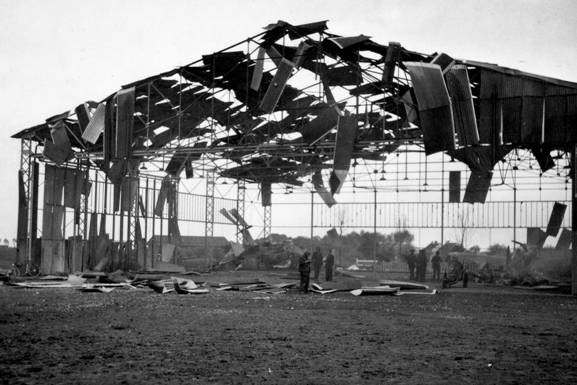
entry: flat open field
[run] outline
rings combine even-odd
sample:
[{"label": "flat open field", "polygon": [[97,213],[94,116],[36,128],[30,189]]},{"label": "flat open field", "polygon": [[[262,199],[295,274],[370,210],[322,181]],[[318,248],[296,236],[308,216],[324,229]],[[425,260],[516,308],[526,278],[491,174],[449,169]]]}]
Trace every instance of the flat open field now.
[{"label": "flat open field", "polygon": [[[204,295],[157,294],[150,290],[116,290],[109,294],[80,292],[73,289],[22,289],[0,286],[0,383],[12,384],[363,384],[577,384],[577,300],[572,297],[505,288],[474,286],[467,289],[458,288],[445,290],[434,296],[386,296],[356,297],[347,292],[332,294],[266,294],[255,292],[212,292]],[[258,277],[268,282],[283,281],[264,272],[236,272],[233,279]],[[215,281],[227,278],[223,276],[204,276],[196,279]]]}]

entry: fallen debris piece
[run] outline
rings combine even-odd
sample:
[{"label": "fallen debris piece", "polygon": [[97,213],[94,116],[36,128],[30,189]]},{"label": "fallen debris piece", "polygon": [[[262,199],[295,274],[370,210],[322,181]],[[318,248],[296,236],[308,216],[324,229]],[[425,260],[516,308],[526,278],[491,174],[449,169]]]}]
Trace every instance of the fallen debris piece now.
[{"label": "fallen debris piece", "polygon": [[394,294],[398,296],[403,295],[435,295],[439,292],[435,289],[434,289],[431,291],[424,292],[420,291],[399,291]]},{"label": "fallen debris piece", "polygon": [[176,277],[173,277],[174,290],[179,294],[204,294],[209,293],[209,288],[200,288],[194,281],[185,279],[181,279]]},{"label": "fallen debris piece", "polygon": [[379,281],[379,286],[388,286],[394,288],[398,288],[401,290],[428,290],[430,286],[426,285],[412,282],[403,281],[389,280],[383,280]]},{"label": "fallen debris piece", "polygon": [[394,295],[399,292],[399,288],[394,288],[387,286],[376,286],[374,287],[363,287],[350,291],[350,293],[356,296],[381,295]]},{"label": "fallen debris piece", "polygon": [[84,284],[79,290],[83,292],[91,292],[108,293],[112,292],[115,288],[113,287],[99,286],[92,284]]},{"label": "fallen debris piece", "polygon": [[149,281],[148,286],[158,293],[163,294],[169,293],[175,290],[174,287],[167,287],[167,284],[173,284],[172,281],[168,282],[164,281]]},{"label": "fallen debris piece", "polygon": [[310,291],[320,294],[328,294],[333,293],[339,291],[336,289],[324,289],[319,285],[315,283],[313,283],[310,288]]}]

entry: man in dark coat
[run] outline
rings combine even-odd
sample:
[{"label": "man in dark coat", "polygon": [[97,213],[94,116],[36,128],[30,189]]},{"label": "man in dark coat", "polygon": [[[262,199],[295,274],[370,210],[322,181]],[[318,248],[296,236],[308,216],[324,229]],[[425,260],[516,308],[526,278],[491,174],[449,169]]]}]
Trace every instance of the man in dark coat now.
[{"label": "man in dark coat", "polygon": [[326,258],[325,263],[325,277],[326,281],[332,281],[333,277],[334,261],[335,259],[334,254],[334,250],[330,250],[329,253]]},{"label": "man in dark coat", "polygon": [[426,280],[426,272],[428,261],[427,257],[426,252],[423,248],[422,251],[421,249],[417,258],[417,280],[423,282]]},{"label": "man in dark coat", "polygon": [[409,254],[405,257],[406,262],[408,266],[409,272],[409,280],[414,280],[416,279],[415,275],[416,259],[415,250],[411,249]]},{"label": "man in dark coat", "polygon": [[310,258],[310,254],[307,250],[299,259],[298,269],[300,274],[300,288],[303,293],[308,293],[309,289],[310,271],[310,266],[311,262]]},{"label": "man in dark coat", "polygon": [[323,258],[319,247],[317,247],[313,253],[312,256],[312,262],[313,274],[314,280],[318,281],[322,264],[322,262]]},{"label": "man in dark coat", "polygon": [[437,280],[438,281],[440,280],[441,266],[441,257],[439,251],[437,251],[431,260],[431,261],[433,272],[433,280]]}]

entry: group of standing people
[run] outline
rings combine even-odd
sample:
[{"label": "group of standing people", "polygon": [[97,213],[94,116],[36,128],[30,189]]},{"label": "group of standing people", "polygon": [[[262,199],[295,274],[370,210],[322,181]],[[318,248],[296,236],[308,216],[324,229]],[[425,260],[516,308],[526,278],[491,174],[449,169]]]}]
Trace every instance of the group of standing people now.
[{"label": "group of standing people", "polygon": [[[428,260],[425,249],[420,250],[418,255],[415,254],[415,250],[411,249],[409,254],[405,257],[409,270],[409,280],[416,280],[422,282],[426,281],[426,275]],[[441,274],[441,257],[439,251],[436,251],[435,255],[431,258],[431,263],[433,271],[433,280],[440,280]]]},{"label": "group of standing people", "polygon": [[[300,275],[300,288],[302,292],[307,293],[309,289],[311,265],[312,263],[313,273],[313,278],[318,281],[323,262],[323,257],[319,246],[317,247],[311,256],[307,250],[299,259],[299,263],[298,267]],[[335,259],[333,250],[330,250],[324,261],[325,265],[325,281],[332,281],[333,278],[334,264]]]}]

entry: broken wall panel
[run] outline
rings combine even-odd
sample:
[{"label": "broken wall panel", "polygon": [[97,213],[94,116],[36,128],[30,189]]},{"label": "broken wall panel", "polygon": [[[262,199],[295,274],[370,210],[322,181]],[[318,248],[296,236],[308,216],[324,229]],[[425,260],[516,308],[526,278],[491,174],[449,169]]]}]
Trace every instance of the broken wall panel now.
[{"label": "broken wall panel", "polygon": [[384,61],[384,67],[382,79],[384,87],[387,87],[393,83],[394,73],[397,63],[400,59],[401,47],[400,43],[396,42],[389,42],[386,55]]},{"label": "broken wall panel", "polygon": [[65,261],[66,257],[65,242],[63,238],[63,232],[64,206],[62,206],[62,199],[65,176],[65,169],[50,165],[45,165],[44,186],[44,200],[42,230],[41,259],[40,269],[42,274],[49,274],[65,272],[66,268]]},{"label": "broken wall panel", "polygon": [[135,106],[135,87],[129,87],[131,88],[121,90],[117,92],[116,126],[115,157],[121,159],[128,157],[130,153],[133,137],[134,116]]},{"label": "broken wall panel", "polygon": [[404,63],[409,71],[415,94],[420,115],[420,122],[423,133],[423,139],[425,143],[425,153],[430,154],[440,151],[456,149],[455,136],[452,107],[441,69],[438,65],[418,62],[408,62]]},{"label": "broken wall panel", "polygon": [[82,133],[83,132],[84,132],[90,120],[90,115],[87,103],[82,103],[75,108],[75,112],[77,117],[78,125]]},{"label": "broken wall panel", "polygon": [[558,250],[568,250],[571,245],[573,236],[572,231],[571,231],[567,229],[563,228],[555,249]]},{"label": "broken wall panel", "polygon": [[473,98],[470,86],[470,82],[466,65],[453,65],[446,73],[445,77],[448,91],[451,98],[455,129],[460,146],[464,146],[475,145],[479,143],[479,136],[475,111],[473,103]]},{"label": "broken wall panel", "polygon": [[105,122],[106,104],[103,102],[98,105],[87,125],[83,131],[82,139],[93,144],[95,144],[104,130]]},{"label": "broken wall panel", "polygon": [[339,193],[346,179],[350,167],[358,125],[356,116],[345,116],[340,118],[338,126],[333,163],[333,169],[330,180],[330,186],[331,194]]},{"label": "broken wall panel", "polygon": [[328,191],[324,185],[321,172],[319,170],[313,174],[312,179],[313,186],[315,187],[315,190],[327,206],[330,207],[337,203],[332,194]]},{"label": "broken wall panel", "polygon": [[339,119],[339,112],[337,111],[337,107],[326,107],[317,117],[300,128],[299,131],[303,137],[303,140],[308,143],[312,143],[319,139],[329,131],[337,126]]},{"label": "broken wall panel", "polygon": [[271,82],[260,103],[260,109],[265,113],[272,113],[275,109],[286,86],[286,84],[291,75],[295,64],[288,60],[283,58],[280,63],[272,81]]},{"label": "broken wall panel", "polygon": [[551,236],[557,236],[558,233],[561,227],[567,206],[567,205],[557,202],[555,202],[550,217],[547,228],[546,233]]},{"label": "broken wall panel", "polygon": [[493,172],[472,170],[469,180],[467,184],[465,194],[463,198],[463,202],[468,203],[485,203],[488,192],[491,185],[492,176]]},{"label": "broken wall panel", "polygon": [[252,75],[250,87],[252,90],[257,91],[261,88],[260,87],[263,75],[264,64],[265,52],[264,48],[260,47],[258,51],[254,70]]},{"label": "broken wall panel", "polygon": [[460,203],[461,181],[461,171],[449,171],[449,203]]}]

